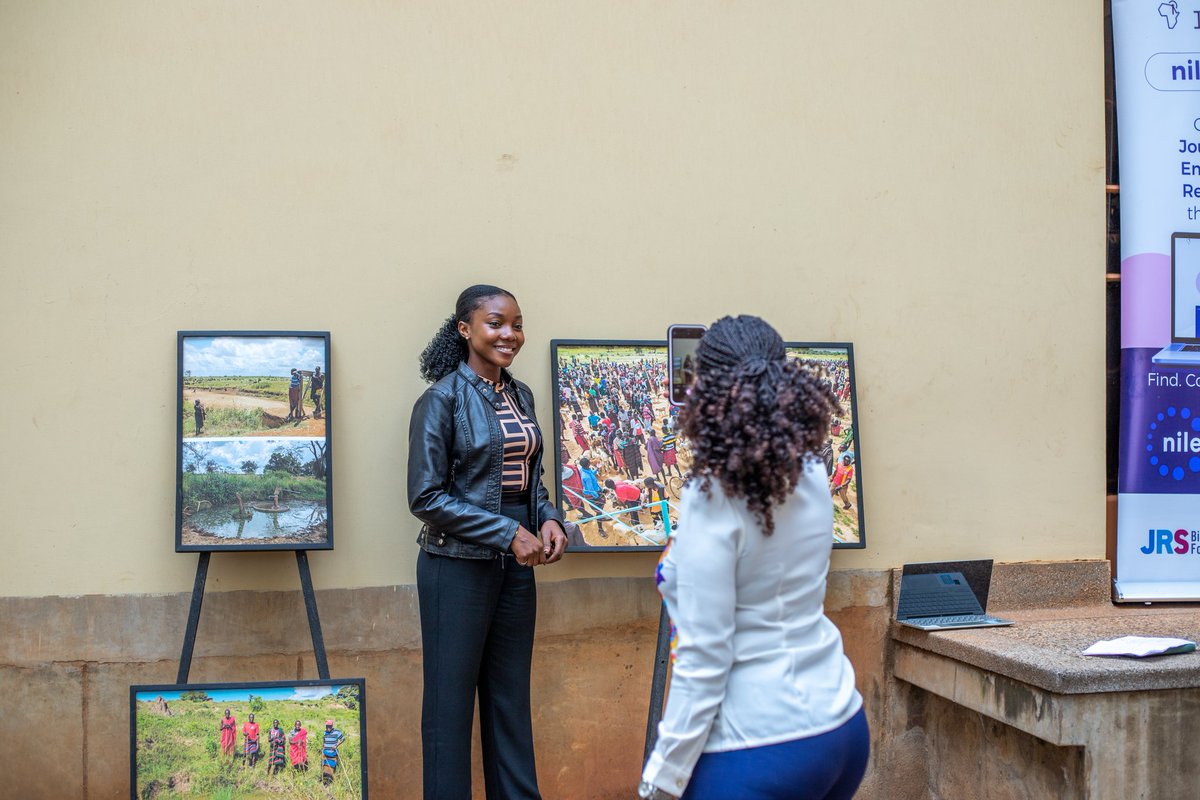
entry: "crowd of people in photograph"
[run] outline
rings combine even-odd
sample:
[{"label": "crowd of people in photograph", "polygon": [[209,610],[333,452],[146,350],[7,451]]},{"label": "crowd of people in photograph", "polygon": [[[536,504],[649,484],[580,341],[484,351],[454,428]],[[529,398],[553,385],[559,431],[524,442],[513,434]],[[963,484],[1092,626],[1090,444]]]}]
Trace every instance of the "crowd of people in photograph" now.
[{"label": "crowd of people in photograph", "polygon": [[[309,767],[308,746],[308,731],[298,719],[290,731],[282,729],[280,719],[275,719],[267,732],[267,750],[266,767],[268,775],[277,774],[289,766],[296,772],[307,772]],[[226,709],[219,723],[219,750],[222,757],[239,759],[246,768],[254,768],[261,759],[261,730],[254,713],[249,713],[247,721],[240,728],[242,741],[241,748],[236,747],[239,729],[231,709]],[[327,719],[321,745],[322,783],[331,784],[341,761],[340,749],[346,738],[344,733],[336,727],[333,719]]]},{"label": "crowd of people in photograph", "polygon": [[854,486],[856,455],[854,448],[854,430],[850,413],[851,390],[849,366],[847,361],[840,359],[805,359],[822,376],[838,401],[838,411],[832,416],[829,435],[819,455],[823,461],[830,481],[830,496],[840,502],[842,509],[849,511],[854,508],[849,492]]},{"label": "crowd of people in photograph", "polygon": [[[669,500],[671,478],[681,482],[686,473],[680,462],[680,443],[675,422],[677,410],[667,402],[667,379],[665,359],[647,357],[622,361],[572,355],[561,361],[558,374],[559,406],[563,436],[561,459],[564,505],[577,513],[580,520],[595,521],[600,538],[608,539],[605,523],[616,518],[628,526],[662,526],[662,503]],[[611,515],[611,510],[629,509],[629,514]]]},{"label": "crowd of people in photograph", "polygon": [[[647,357],[619,361],[596,356],[571,355],[560,359],[558,370],[559,411],[562,436],[560,451],[562,499],[566,511],[575,512],[577,522],[594,522],[600,541],[575,541],[571,544],[606,544],[614,521],[637,530],[665,527],[661,514],[662,502],[672,503],[687,472],[679,458],[682,448],[676,421],[678,409],[668,403],[666,359]],[[833,415],[828,438],[819,455],[824,462],[832,498],[852,514],[856,455],[853,448],[854,432],[850,414],[851,388],[849,364],[845,359],[804,359],[825,380],[837,400],[842,413]]]}]

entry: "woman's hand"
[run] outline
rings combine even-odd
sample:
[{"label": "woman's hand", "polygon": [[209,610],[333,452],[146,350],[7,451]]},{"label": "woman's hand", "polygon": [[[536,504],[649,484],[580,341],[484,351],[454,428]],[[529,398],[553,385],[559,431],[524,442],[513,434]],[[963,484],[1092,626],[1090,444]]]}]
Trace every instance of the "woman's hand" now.
[{"label": "woman's hand", "polygon": [[540,528],[541,538],[544,543],[543,552],[543,563],[551,564],[561,560],[567,546],[567,539],[563,527],[555,520],[546,520]]},{"label": "woman's hand", "polygon": [[534,566],[545,563],[544,548],[542,542],[528,530],[519,525],[511,544],[510,549],[519,564],[526,566]]}]

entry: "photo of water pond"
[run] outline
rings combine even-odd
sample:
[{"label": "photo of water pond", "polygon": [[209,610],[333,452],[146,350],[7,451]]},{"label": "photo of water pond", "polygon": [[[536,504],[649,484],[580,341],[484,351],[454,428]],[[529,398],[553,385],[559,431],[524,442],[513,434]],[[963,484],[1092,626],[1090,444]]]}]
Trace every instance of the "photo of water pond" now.
[{"label": "photo of water pond", "polygon": [[227,539],[267,539],[280,537],[305,536],[324,531],[326,520],[326,504],[310,501],[290,500],[283,504],[287,510],[273,511],[253,510],[248,519],[238,519],[239,507],[235,504],[202,509],[190,515],[187,525],[200,533]]}]

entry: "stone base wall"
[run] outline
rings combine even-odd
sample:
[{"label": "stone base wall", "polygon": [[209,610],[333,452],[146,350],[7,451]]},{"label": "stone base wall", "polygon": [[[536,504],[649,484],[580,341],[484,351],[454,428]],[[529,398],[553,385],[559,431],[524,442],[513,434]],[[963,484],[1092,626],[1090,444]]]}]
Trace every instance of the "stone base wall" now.
[{"label": "stone base wall", "polygon": [[[33,800],[129,798],[129,685],[174,683],[190,594],[92,597],[0,598],[0,741],[5,741],[5,793]],[[541,789],[546,800],[629,799],[641,768],[660,600],[650,581],[613,578],[544,583],[539,588],[539,616],[533,675],[534,723]],[[830,577],[826,611],[841,630],[867,706],[873,746],[868,773],[858,796],[868,800],[1072,797],[1082,755],[1068,749],[1050,748],[1008,727],[979,717],[890,677],[891,570],[835,572]],[[415,800],[420,797],[420,642],[415,586],[319,591],[317,596],[332,678],[366,677],[370,790],[373,797]],[[289,680],[317,678],[302,598],[298,592],[218,592],[206,596],[190,678],[191,683]],[[482,776],[476,766],[475,785],[482,798]],[[994,767],[980,767],[983,748]],[[1010,782],[1012,791],[994,790]]]}]

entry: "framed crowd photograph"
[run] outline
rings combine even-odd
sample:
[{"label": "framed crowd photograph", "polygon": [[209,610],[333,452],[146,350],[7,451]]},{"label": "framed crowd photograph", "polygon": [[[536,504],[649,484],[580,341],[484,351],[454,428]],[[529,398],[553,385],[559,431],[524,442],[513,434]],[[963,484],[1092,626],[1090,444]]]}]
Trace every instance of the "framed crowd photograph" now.
[{"label": "framed crowd photograph", "polygon": [[130,686],[130,798],[219,797],[334,798],[338,800],[367,800],[366,692],[364,678],[283,682]]},{"label": "framed crowd photograph", "polygon": [[666,341],[552,340],[551,349],[553,394],[555,402],[555,480],[559,505],[565,520],[577,523],[579,531],[569,539],[568,552],[661,551],[678,516],[678,500],[691,466],[691,452],[677,434],[676,417],[679,409],[669,403],[667,391],[667,352]]},{"label": "framed crowd photograph", "polygon": [[833,534],[833,548],[856,549],[866,547],[861,471],[861,460],[853,349],[852,343],[818,343],[786,342],[789,357],[798,359],[826,381],[838,400],[839,409],[831,421],[830,431],[821,454],[829,480],[834,515]]},{"label": "framed crowd photograph", "polygon": [[329,332],[242,332],[184,331],[178,332],[177,421],[176,551],[269,550],[333,549],[330,384],[330,341]]},{"label": "framed crowd photograph", "polygon": [[[620,552],[661,549],[678,519],[678,502],[693,461],[689,445],[678,433],[677,408],[669,403],[666,341],[555,340],[551,342],[552,388],[555,405],[555,487],[563,519],[578,524],[578,531],[570,531],[568,552]],[[830,482],[834,548],[864,548],[865,542],[857,408],[855,396],[853,346],[848,343],[788,342],[788,356],[799,359],[827,382],[840,403],[821,454]]]}]

